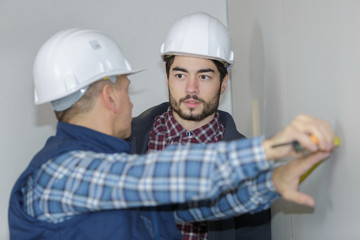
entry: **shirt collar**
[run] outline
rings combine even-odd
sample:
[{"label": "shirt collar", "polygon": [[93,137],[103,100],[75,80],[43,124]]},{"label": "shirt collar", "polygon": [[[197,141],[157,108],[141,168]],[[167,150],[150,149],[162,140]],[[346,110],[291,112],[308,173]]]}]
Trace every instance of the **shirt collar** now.
[{"label": "shirt collar", "polygon": [[70,140],[68,139],[81,143],[78,147],[79,151],[81,149],[91,150],[97,152],[109,153],[120,152],[130,152],[130,144],[124,140],[107,134],[102,133],[86,127],[82,126],[59,121],[57,127],[56,137],[63,139]]}]

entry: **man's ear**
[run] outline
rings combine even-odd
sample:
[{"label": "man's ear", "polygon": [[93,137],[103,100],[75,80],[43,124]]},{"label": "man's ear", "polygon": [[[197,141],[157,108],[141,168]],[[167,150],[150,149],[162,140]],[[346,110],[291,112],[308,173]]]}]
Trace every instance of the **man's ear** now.
[{"label": "man's ear", "polygon": [[115,113],[116,111],[115,91],[114,91],[113,87],[108,84],[105,84],[102,89],[101,95],[105,105],[111,112]]},{"label": "man's ear", "polygon": [[226,74],[222,82],[221,87],[221,94],[223,94],[227,86],[228,80],[229,80],[229,76],[230,75]]}]

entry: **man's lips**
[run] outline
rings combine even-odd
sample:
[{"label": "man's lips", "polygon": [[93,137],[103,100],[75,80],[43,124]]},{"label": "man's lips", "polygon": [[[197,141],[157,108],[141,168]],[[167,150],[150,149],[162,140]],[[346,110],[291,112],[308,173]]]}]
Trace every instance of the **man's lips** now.
[{"label": "man's lips", "polygon": [[189,107],[193,108],[199,105],[200,103],[201,105],[201,101],[196,100],[192,99],[188,99],[184,101],[184,104]]}]

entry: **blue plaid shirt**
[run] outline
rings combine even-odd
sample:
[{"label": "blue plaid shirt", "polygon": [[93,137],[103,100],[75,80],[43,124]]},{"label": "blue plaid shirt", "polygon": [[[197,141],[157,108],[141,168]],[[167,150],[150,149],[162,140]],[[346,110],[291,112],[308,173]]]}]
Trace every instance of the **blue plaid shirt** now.
[{"label": "blue plaid shirt", "polygon": [[[144,155],[135,155],[124,153],[114,154],[96,153],[88,151],[71,151],[49,160],[44,164],[28,178],[27,184],[22,190],[24,195],[25,211],[35,218],[53,223],[59,223],[81,213],[111,209],[121,209],[191,202],[193,208],[184,210],[176,210],[177,222],[188,221],[210,220],[241,213],[260,211],[268,207],[278,196],[272,183],[272,163],[265,160],[262,144],[263,138],[256,138],[225,143],[170,146],[163,151],[159,151]],[[211,199],[214,205],[210,208],[197,206],[199,200]],[[258,184],[252,184],[254,177]]]}]

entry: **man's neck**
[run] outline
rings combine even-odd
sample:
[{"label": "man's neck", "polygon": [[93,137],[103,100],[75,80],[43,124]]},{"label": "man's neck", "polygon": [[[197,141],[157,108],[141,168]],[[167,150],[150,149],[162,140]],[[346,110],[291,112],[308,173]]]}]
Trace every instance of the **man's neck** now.
[{"label": "man's neck", "polygon": [[108,135],[115,136],[114,132],[112,128],[110,118],[106,118],[106,113],[102,112],[98,113],[93,110],[82,114],[78,114],[76,117],[71,118],[68,122],[69,123],[89,128],[94,130]]}]

